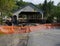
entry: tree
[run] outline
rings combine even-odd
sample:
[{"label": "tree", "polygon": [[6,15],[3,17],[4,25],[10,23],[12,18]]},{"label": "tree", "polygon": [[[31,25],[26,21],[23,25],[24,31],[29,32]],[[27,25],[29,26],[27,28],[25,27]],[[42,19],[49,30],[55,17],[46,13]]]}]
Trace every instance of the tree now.
[{"label": "tree", "polygon": [[43,10],[42,6],[44,5],[40,3],[41,4],[36,5],[39,9]]},{"label": "tree", "polygon": [[60,2],[56,5],[59,6],[60,6]]},{"label": "tree", "polygon": [[59,2],[57,6],[54,5],[54,1],[49,0],[51,1],[47,2],[47,0],[45,0],[43,4],[39,4],[38,7],[44,11],[44,18],[47,18],[47,22],[51,23],[52,22],[53,22],[54,17],[56,17],[58,22],[60,22],[60,4]]},{"label": "tree", "polygon": [[49,1],[47,5],[48,13],[51,15],[52,10],[54,6],[53,2],[54,3],[53,1]]},{"label": "tree", "polygon": [[[54,2],[50,0],[48,3],[47,0],[45,0],[42,6],[42,10],[44,11],[44,16],[47,17],[51,15],[51,11],[52,11],[54,5],[53,4]],[[41,5],[40,6],[41,8]]]},{"label": "tree", "polygon": [[6,14],[11,13],[11,11],[15,6],[15,1],[13,0],[0,0],[0,6],[1,18],[1,23],[2,21],[2,17],[3,13],[8,13]]},{"label": "tree", "polygon": [[51,14],[48,18],[48,19],[51,23],[54,19],[55,16],[57,18],[57,22],[60,22],[60,6],[57,5],[57,6],[54,5],[50,14]]},{"label": "tree", "polygon": [[60,6],[55,6],[54,11],[52,15],[53,17],[57,17],[57,21],[60,22]]},{"label": "tree", "polygon": [[43,4],[42,9],[44,12],[44,17],[46,17],[48,13],[48,8],[47,4],[48,4],[47,0],[45,0]]},{"label": "tree", "polygon": [[15,1],[13,0],[0,0],[0,11],[4,12],[9,11],[11,11],[15,5]]},{"label": "tree", "polygon": [[25,2],[22,0],[18,1],[16,1],[16,5],[20,8],[23,6],[24,6],[29,3],[27,2]]},{"label": "tree", "polygon": [[[47,0],[45,0],[43,4],[39,4],[39,8],[41,8],[43,10],[44,14],[44,18],[48,19],[50,22],[51,20],[53,18],[49,17],[51,16],[53,10],[54,4],[53,5],[54,2],[50,0],[48,3]],[[48,18],[52,18],[50,19]]]}]

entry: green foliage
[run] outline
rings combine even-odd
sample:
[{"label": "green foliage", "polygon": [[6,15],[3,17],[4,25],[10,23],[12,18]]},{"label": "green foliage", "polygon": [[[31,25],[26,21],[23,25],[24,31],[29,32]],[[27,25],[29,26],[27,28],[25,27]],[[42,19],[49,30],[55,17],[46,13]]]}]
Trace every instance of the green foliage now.
[{"label": "green foliage", "polygon": [[39,4],[38,7],[44,11],[44,18],[47,18],[47,21],[52,22],[55,16],[56,18],[57,16],[57,20],[60,20],[60,4],[59,2],[57,6],[55,6],[53,1],[46,2],[48,1],[46,0],[45,0],[43,4]]},{"label": "green foliage", "polygon": [[7,11],[11,11],[15,5],[15,4],[14,0],[0,0],[0,11],[5,12]]},{"label": "green foliage", "polygon": [[55,17],[57,17],[57,20],[60,20],[60,6],[55,6],[53,10],[52,16]]},{"label": "green foliage", "polygon": [[60,2],[56,5],[59,6],[60,6]]},{"label": "green foliage", "polygon": [[[45,0],[43,4],[41,4],[35,5],[42,10],[43,10],[44,14],[44,17],[48,19],[48,20],[52,22],[53,18],[56,17],[57,17],[57,20],[60,20],[60,4],[59,2],[57,6],[55,6],[53,1],[46,2],[48,1],[46,0]],[[10,16],[12,15],[12,11],[14,11],[22,7],[22,6],[26,6],[24,5],[29,4],[28,2],[24,2],[23,0],[18,1],[16,0],[0,0],[0,12],[3,12],[3,16],[7,16],[5,15]]]},{"label": "green foliage", "polygon": [[50,11],[51,13],[50,12],[51,15],[47,18],[49,21],[52,20],[51,23],[54,19],[54,17],[56,17],[58,22],[60,22],[60,6],[53,6],[52,10]]},{"label": "green foliage", "polygon": [[54,5],[53,6],[53,1],[46,2],[48,1],[46,0],[45,1],[43,4],[42,8],[44,12],[44,17],[48,17],[47,18],[50,16]]},{"label": "green foliage", "polygon": [[15,6],[15,1],[13,0],[0,0],[0,12],[2,13],[0,17],[2,18],[0,18],[1,22],[0,20],[1,24],[2,24],[2,19],[4,15],[2,14],[6,13],[6,15],[10,16],[12,14],[10,14],[12,10],[16,5]]},{"label": "green foliage", "polygon": [[20,1],[16,1],[16,5],[20,7],[19,8],[26,5],[27,4],[29,3],[27,2],[25,2],[21,0]]}]

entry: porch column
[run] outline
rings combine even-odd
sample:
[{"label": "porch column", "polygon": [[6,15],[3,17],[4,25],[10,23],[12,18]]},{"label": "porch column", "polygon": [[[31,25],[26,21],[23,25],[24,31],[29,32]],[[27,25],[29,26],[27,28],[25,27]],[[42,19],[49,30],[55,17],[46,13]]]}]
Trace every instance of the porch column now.
[{"label": "porch column", "polygon": [[43,14],[42,12],[42,19],[44,19]]},{"label": "porch column", "polygon": [[17,16],[17,21],[19,17],[18,18],[19,15],[15,15]]}]

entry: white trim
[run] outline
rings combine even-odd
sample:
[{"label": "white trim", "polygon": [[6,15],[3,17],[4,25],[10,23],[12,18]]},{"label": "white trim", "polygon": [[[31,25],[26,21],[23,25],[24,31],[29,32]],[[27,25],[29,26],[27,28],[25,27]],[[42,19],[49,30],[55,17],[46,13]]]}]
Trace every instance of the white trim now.
[{"label": "white trim", "polygon": [[44,17],[43,16],[43,12],[42,15],[42,20]]}]

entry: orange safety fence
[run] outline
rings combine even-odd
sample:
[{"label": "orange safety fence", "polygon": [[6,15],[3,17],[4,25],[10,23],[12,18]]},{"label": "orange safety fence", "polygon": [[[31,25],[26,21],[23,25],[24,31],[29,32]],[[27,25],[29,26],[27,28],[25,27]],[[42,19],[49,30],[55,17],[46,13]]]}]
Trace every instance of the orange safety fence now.
[{"label": "orange safety fence", "polygon": [[54,24],[55,23],[51,24],[44,24],[48,30],[49,29],[56,27],[60,27],[60,23]]},{"label": "orange safety fence", "polygon": [[30,28],[27,26],[22,27],[24,26],[19,27],[17,26],[18,27],[13,26],[15,27],[13,28],[16,34],[17,33],[29,33],[30,32]]},{"label": "orange safety fence", "polygon": [[57,27],[59,27],[60,29],[60,23],[58,24],[41,24],[37,26],[31,26],[30,29],[32,31],[39,31],[43,29],[43,30],[48,29],[53,29]]},{"label": "orange safety fence", "polygon": [[0,26],[0,33],[8,34],[17,33],[29,33],[30,31],[29,27],[25,26],[26,27],[21,26],[23,27],[15,26]]},{"label": "orange safety fence", "polygon": [[0,34],[2,32],[8,34],[15,32],[14,31],[11,26],[0,26]]},{"label": "orange safety fence", "polygon": [[60,26],[60,24],[41,24],[43,25],[33,26],[23,26],[25,27],[21,26],[0,26],[0,33],[8,34],[17,33],[28,33],[33,31],[37,31],[43,29],[50,29],[58,26],[59,28]]}]

